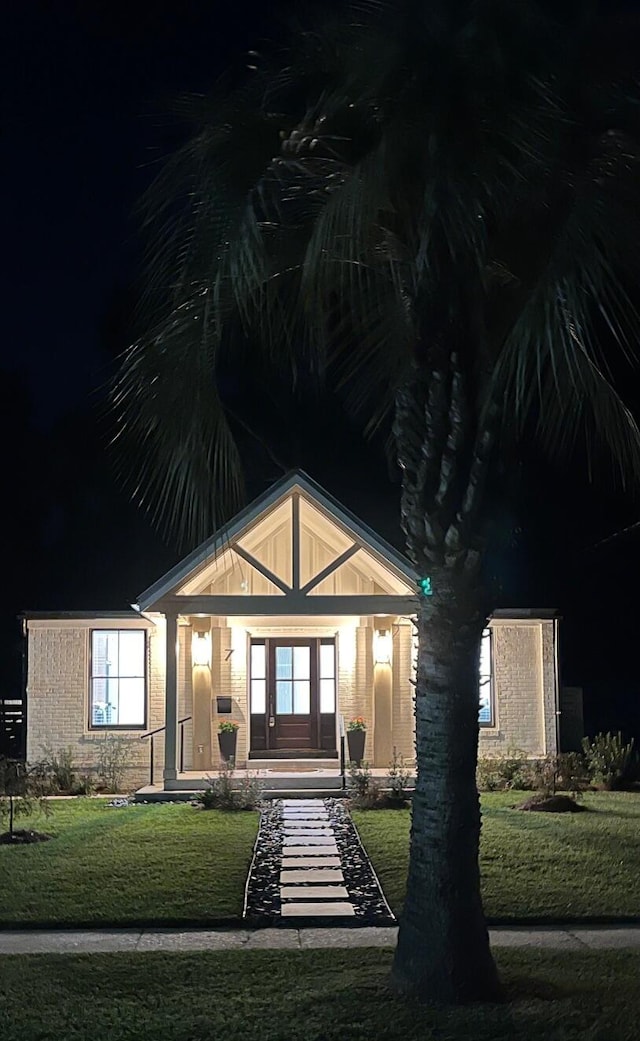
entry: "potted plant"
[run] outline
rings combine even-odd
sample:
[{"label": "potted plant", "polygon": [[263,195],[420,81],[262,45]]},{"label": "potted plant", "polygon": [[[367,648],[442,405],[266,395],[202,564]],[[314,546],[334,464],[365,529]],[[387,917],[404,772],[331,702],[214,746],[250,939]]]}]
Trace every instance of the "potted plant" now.
[{"label": "potted plant", "polygon": [[361,716],[351,718],[347,725],[347,740],[348,744],[349,760],[360,767],[364,754],[364,750],[366,737],[366,720]]},{"label": "potted plant", "polygon": [[221,757],[223,761],[235,763],[236,754],[237,734],[240,725],[238,722],[227,720],[219,721],[218,728],[218,739]]}]

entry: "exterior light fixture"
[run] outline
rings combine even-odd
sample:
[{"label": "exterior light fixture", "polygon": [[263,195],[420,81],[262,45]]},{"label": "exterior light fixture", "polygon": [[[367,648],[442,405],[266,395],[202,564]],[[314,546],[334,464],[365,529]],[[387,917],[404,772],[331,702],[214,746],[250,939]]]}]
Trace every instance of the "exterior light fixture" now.
[{"label": "exterior light fixture", "polygon": [[211,663],[211,636],[209,632],[196,631],[193,635],[192,640],[192,664],[195,666],[209,667]]},{"label": "exterior light fixture", "polygon": [[376,664],[390,664],[392,652],[392,637],[390,629],[377,629],[374,638],[374,659]]}]

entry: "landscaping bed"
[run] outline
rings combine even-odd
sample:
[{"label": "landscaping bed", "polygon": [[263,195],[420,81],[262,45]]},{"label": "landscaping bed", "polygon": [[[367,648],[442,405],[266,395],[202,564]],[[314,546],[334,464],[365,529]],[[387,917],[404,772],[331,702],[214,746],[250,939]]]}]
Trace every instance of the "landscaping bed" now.
[{"label": "landscaping bed", "polygon": [[559,952],[499,949],[495,953],[507,1001],[500,1005],[475,1005],[447,1010],[430,1009],[391,995],[388,986],[391,951],[368,949],[332,951],[231,951],[195,954],[134,953],[4,956],[0,978],[0,1034],[4,1041],[40,1041],[44,1038],[63,1038],[67,1041],[122,1041],[125,1037],[143,1041],[183,1041],[187,1039],[239,1041],[422,1041],[576,1041],[580,1038],[633,1041],[640,1016],[640,951]]},{"label": "landscaping bed", "polygon": [[258,825],[258,812],[226,813],[215,810],[204,812],[184,803],[111,807],[106,799],[83,798],[51,801],[51,814],[23,818],[20,825],[53,835],[49,841],[32,845],[0,846],[0,926],[84,926],[210,923],[241,918],[245,883]]},{"label": "landscaping bed", "polygon": [[[621,920],[640,916],[640,793],[631,792],[586,792],[580,803],[590,812],[572,813],[527,813],[514,808],[525,800],[528,793],[513,791],[481,795],[483,817],[480,861],[485,912],[491,922],[575,920]],[[410,817],[409,810],[391,811],[353,811],[353,818],[394,914],[400,913],[404,896],[408,862]]]}]

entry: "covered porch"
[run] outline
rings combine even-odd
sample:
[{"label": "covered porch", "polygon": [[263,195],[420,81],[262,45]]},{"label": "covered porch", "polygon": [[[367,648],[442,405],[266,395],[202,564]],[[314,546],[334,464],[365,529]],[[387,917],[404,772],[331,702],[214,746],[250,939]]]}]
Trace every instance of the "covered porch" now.
[{"label": "covered porch", "polygon": [[162,791],[187,792],[218,770],[223,759],[218,738],[220,727],[232,724],[235,731],[234,761],[238,780],[245,771],[275,790],[341,789],[344,775],[340,728],[356,715],[366,719],[366,761],[385,776],[395,748],[402,757],[413,759],[412,669],[414,648],[412,619],[416,606],[416,578],[408,562],[298,473],[286,480],[237,518],[225,533],[208,542],[139,598],[138,609],[165,633]]}]

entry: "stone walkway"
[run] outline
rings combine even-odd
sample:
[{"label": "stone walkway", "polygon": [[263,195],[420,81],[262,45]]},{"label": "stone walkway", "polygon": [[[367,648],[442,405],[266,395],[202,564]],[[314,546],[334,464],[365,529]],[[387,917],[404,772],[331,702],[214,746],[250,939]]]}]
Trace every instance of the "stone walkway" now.
[{"label": "stone walkway", "polygon": [[358,919],[358,924],[389,925],[396,922],[385,899],[376,876],[348,812],[339,799],[285,799],[273,801],[263,813],[246,890],[244,918],[259,925],[285,919],[304,920],[305,924],[332,924],[349,919]]},{"label": "stone walkway", "polygon": [[[284,949],[302,950],[324,948],[338,949],[371,947],[394,948],[397,937],[397,927],[295,928],[278,928],[254,929],[193,929],[69,930],[61,931],[45,930],[0,931],[0,957],[16,954],[64,954],[161,951],[170,952]],[[492,947],[552,949],[568,951],[615,949],[640,949],[640,926],[568,926],[564,927],[502,927],[489,929]]]}]

